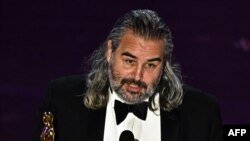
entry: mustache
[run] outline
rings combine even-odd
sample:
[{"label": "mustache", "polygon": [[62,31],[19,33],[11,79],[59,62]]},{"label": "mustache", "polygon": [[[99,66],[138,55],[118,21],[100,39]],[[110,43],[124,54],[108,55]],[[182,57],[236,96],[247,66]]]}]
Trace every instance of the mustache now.
[{"label": "mustache", "polygon": [[141,87],[147,89],[147,84],[145,82],[138,80],[137,80],[130,78],[124,78],[126,79],[122,79],[121,84],[122,85],[126,84],[124,83],[130,84],[134,84],[138,86],[139,87]]}]

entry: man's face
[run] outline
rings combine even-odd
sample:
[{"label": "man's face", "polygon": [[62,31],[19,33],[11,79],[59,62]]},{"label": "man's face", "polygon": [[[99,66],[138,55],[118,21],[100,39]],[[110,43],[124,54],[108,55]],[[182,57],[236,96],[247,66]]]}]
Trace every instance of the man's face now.
[{"label": "man's face", "polygon": [[111,47],[112,47],[111,42],[112,41],[108,41],[107,58],[110,67],[109,70],[109,76],[111,87],[118,95],[122,99],[126,102],[132,104],[139,103],[149,97],[153,95],[155,89],[159,81],[159,80],[163,66],[164,48],[164,40],[146,40],[142,38],[137,36],[131,31],[127,31],[122,37],[119,46],[113,53]]}]

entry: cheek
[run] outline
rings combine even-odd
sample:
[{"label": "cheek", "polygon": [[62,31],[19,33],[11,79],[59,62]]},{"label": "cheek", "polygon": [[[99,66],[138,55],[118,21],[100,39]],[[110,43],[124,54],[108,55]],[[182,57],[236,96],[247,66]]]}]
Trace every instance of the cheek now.
[{"label": "cheek", "polygon": [[161,74],[161,70],[157,70],[155,71],[150,73],[146,73],[144,76],[144,81],[148,84],[152,85],[153,84],[157,81],[158,81],[159,78]]},{"label": "cheek", "polygon": [[121,68],[117,67],[112,67],[112,77],[114,81],[120,81],[125,78],[128,77],[128,72]]},{"label": "cheek", "polygon": [[112,71],[112,77],[114,81],[116,81],[120,80],[120,74],[118,72],[114,71]]},{"label": "cheek", "polygon": [[113,66],[112,68],[113,72],[112,70],[113,74],[113,75],[118,76],[120,77],[118,78],[122,78],[127,77],[131,74],[131,72],[125,69],[121,66]]}]

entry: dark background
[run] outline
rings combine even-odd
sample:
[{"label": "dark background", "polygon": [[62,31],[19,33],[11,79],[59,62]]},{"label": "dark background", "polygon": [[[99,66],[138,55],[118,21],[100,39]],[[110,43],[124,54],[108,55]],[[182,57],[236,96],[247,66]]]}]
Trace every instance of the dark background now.
[{"label": "dark background", "polygon": [[83,63],[92,51],[98,47],[105,39],[112,27],[116,19],[132,9],[145,8],[149,8],[158,12],[160,16],[164,18],[171,29],[173,33],[175,46],[175,61],[181,64],[183,77],[185,82],[197,88],[215,95],[219,99],[224,124],[250,124],[250,105],[249,101],[250,75],[250,2],[239,0],[235,1],[223,0],[208,0],[204,1],[200,0],[186,0],[186,2],[178,0],[126,0],[123,1],[113,0],[100,1],[94,0],[1,0],[1,29],[0,60],[1,64],[0,73],[1,74],[0,81],[0,139],[4,141],[19,140],[25,141],[30,139],[33,130],[36,113],[46,91],[48,81],[55,78],[67,75],[83,73],[84,69],[89,68]]}]

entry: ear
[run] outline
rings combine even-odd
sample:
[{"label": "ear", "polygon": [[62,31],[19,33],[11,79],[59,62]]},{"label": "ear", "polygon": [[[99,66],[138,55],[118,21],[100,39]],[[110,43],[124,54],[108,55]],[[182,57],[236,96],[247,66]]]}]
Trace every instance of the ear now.
[{"label": "ear", "polygon": [[108,40],[107,43],[106,56],[107,62],[109,63],[111,59],[112,53],[112,40]]}]

